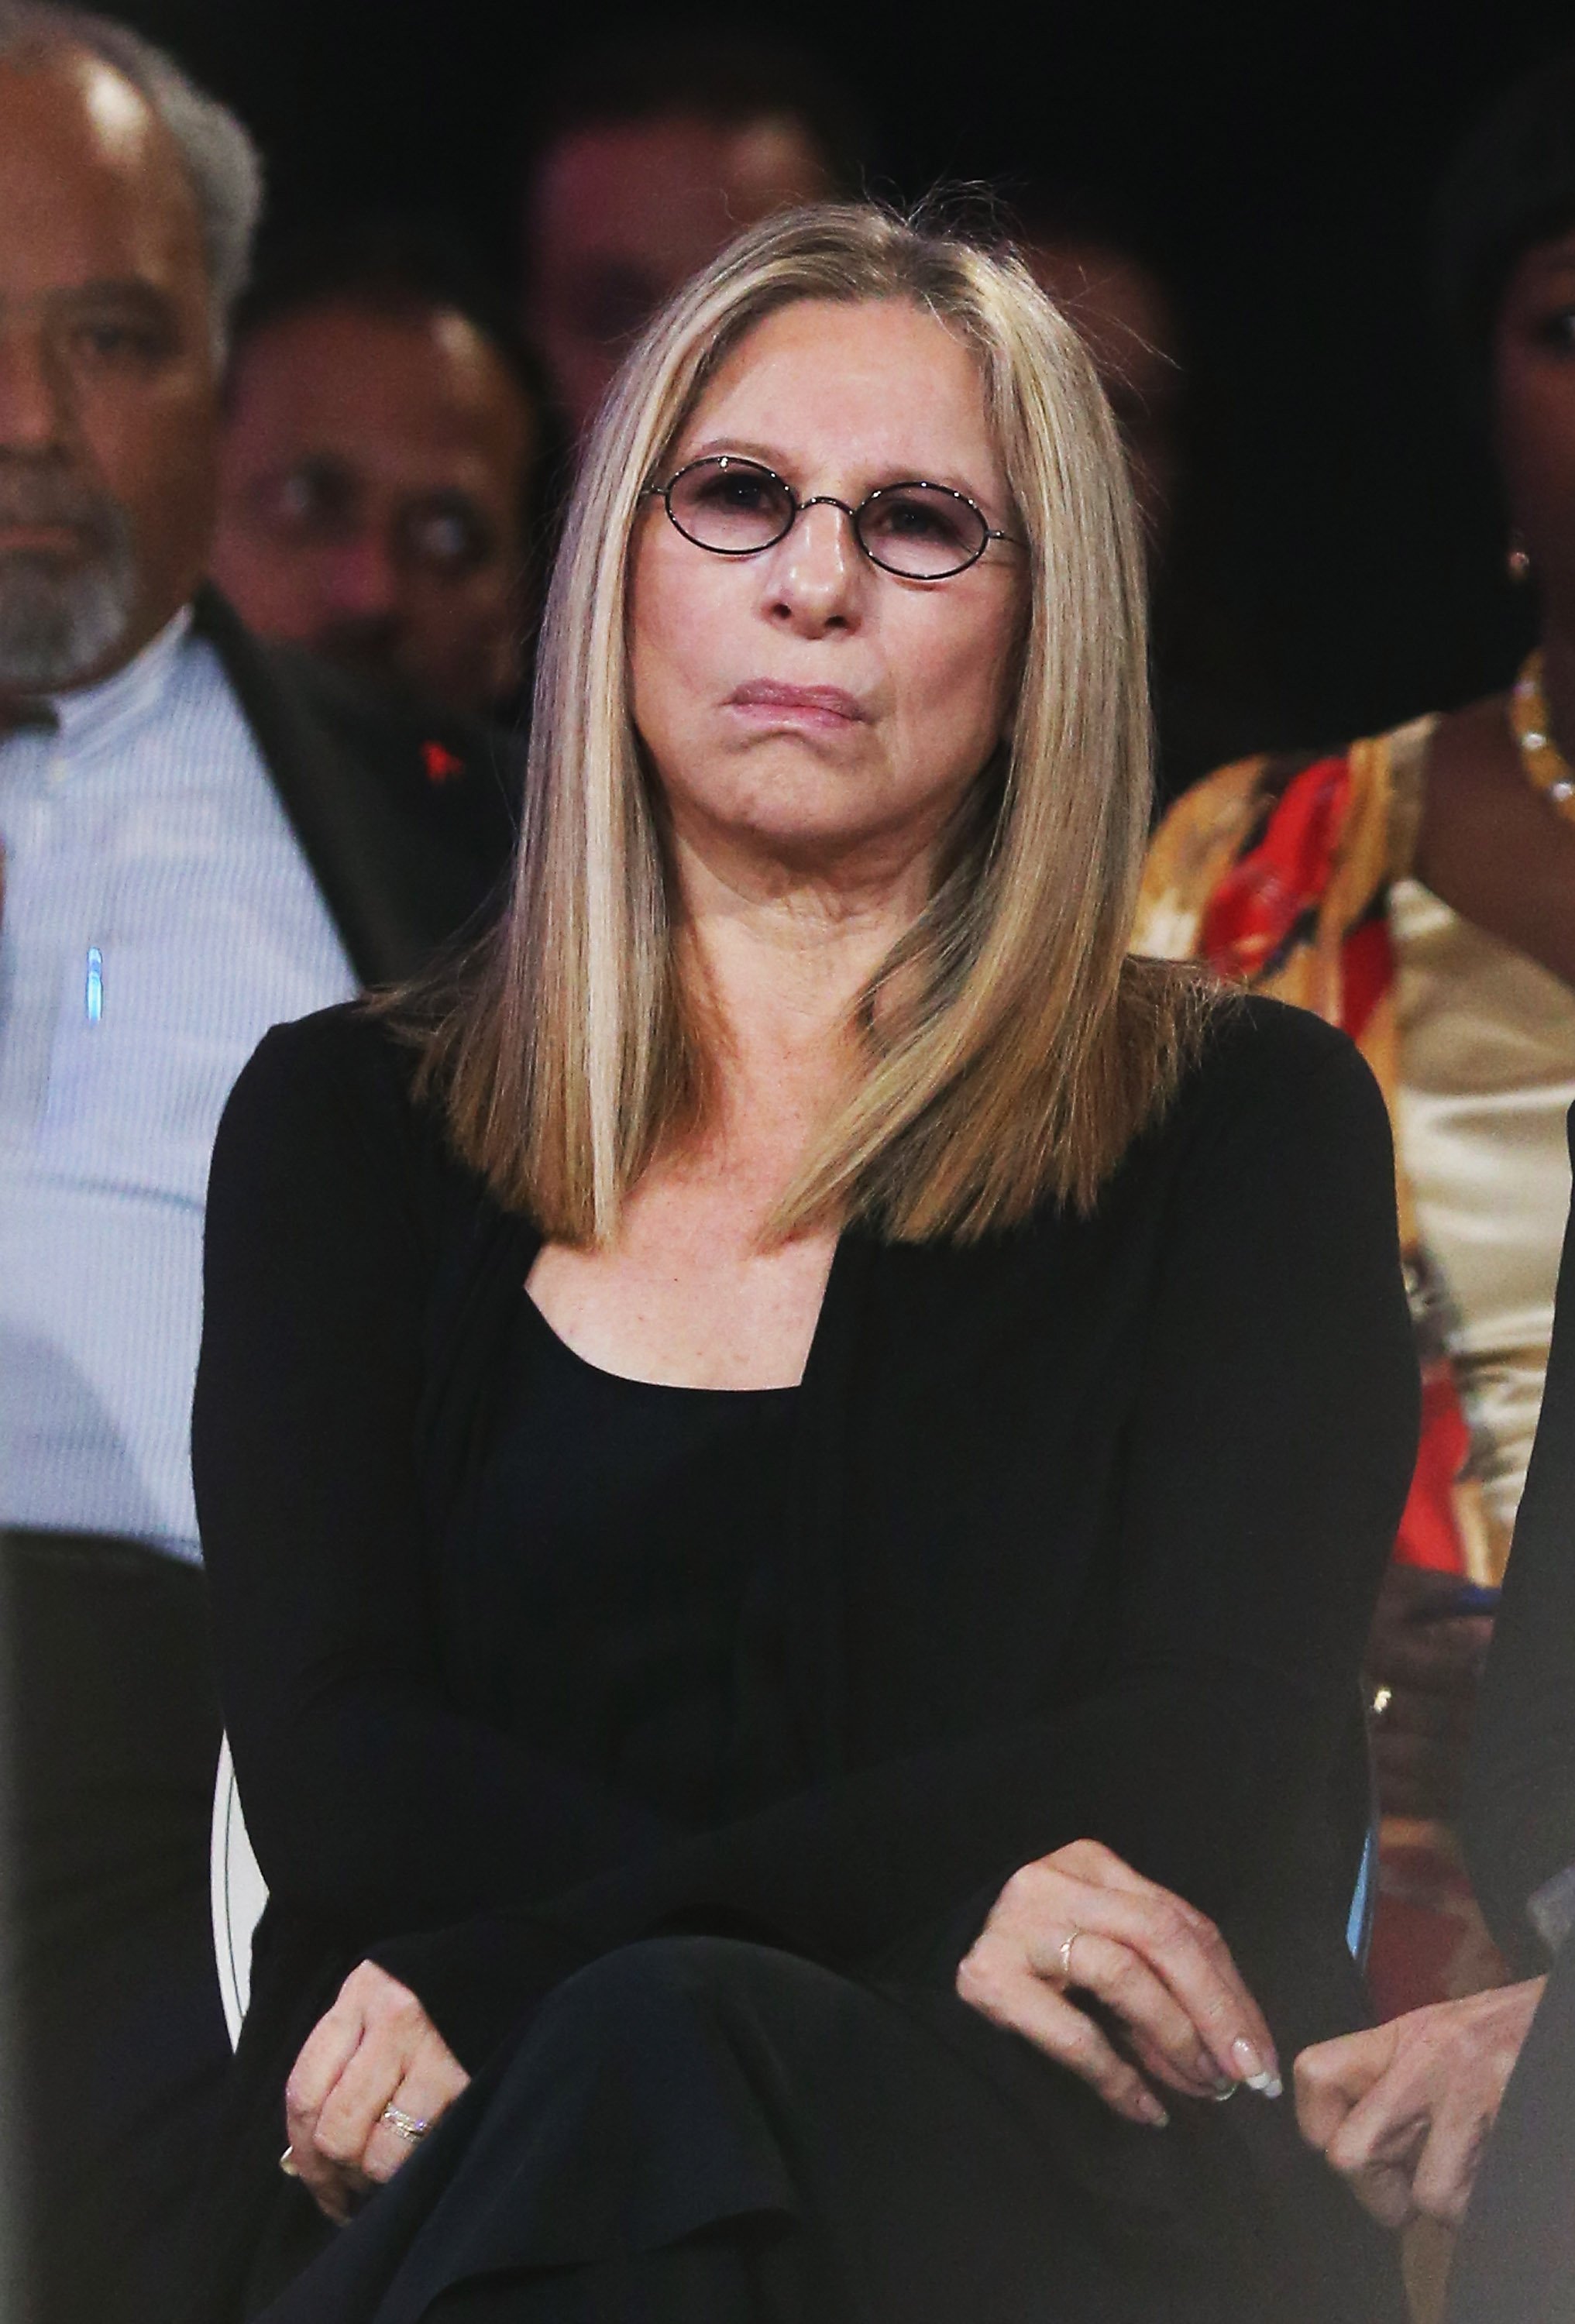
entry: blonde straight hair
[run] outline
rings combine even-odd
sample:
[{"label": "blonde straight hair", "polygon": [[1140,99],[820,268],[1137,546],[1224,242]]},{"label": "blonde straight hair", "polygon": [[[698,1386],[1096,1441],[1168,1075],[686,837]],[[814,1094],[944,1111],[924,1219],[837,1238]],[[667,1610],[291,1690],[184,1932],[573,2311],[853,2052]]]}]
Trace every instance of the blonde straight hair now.
[{"label": "blonde straight hair", "polygon": [[868,1069],[818,1134],[768,1231],[783,1240],[812,1225],[858,1216],[894,1240],[969,1240],[1019,1222],[1048,1198],[1086,1209],[1136,1133],[1165,1102],[1196,1040],[1206,1005],[1195,973],[1126,955],[1151,806],[1151,753],[1141,549],[1122,452],[1108,405],[1077,335],[1015,259],[864,204],[818,206],[781,216],[744,235],[672,300],[631,353],[589,442],[556,562],[541,638],[517,865],[508,912],[437,1020],[426,1012],[424,1084],[440,1090],[455,1147],[507,1206],[528,1212],[548,1238],[590,1246],[614,1235],[625,1196],[664,1140],[704,1121],[709,1080],[705,1010],[682,976],[661,829],[631,715],[626,632],[631,543],[643,501],[716,369],[760,319],[795,300],[907,300],[935,316],[972,350],[1031,573],[1009,742],[979,777],[971,816],[928,908],[863,995],[856,1015]]}]

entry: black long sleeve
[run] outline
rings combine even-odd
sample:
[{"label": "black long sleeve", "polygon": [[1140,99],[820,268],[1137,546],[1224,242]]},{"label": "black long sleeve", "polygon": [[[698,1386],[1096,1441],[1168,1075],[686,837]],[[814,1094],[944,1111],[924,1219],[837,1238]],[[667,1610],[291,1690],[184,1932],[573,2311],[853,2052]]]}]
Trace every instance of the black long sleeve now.
[{"label": "black long sleeve", "polygon": [[[458,1714],[440,1681],[440,1636],[428,1519],[414,1458],[433,1236],[419,1195],[432,1164],[391,1046],[337,1011],[268,1038],[236,1085],[215,1148],[207,1222],[204,1334],[194,1413],[193,1462],[217,1637],[225,1711],[251,1835],[272,1895],[334,1928],[382,1932],[428,1925],[464,1912],[547,1896],[651,1845],[662,1833],[654,1816],[496,1729]],[[377,1055],[377,1069],[346,1077],[345,1049]]]},{"label": "black long sleeve", "polygon": [[[462,2054],[477,2056],[515,2012],[576,1960],[673,1924],[740,1925],[830,1962],[866,1961],[1029,1856],[1089,1832],[1214,1914],[1227,1916],[1262,1886],[1328,1782],[1415,1445],[1416,1371],[1400,1284],[1387,1123],[1371,1077],[1349,1047],[1309,1020],[1260,1009],[1222,1038],[1209,1091],[1171,1139],[1175,1167],[1152,1179],[1158,1253],[1095,1559],[1110,1582],[1102,1667],[1064,1704],[816,1784],[720,1831],[657,1847],[624,1807],[534,1755],[455,1720],[433,1699],[431,1626],[407,1436],[414,1397],[410,1273],[419,1273],[419,1229],[386,1188],[388,1151],[255,1068],[221,1145],[214,1283],[237,1336],[232,1370],[205,1354],[204,1518],[226,1534],[215,1564],[225,1627],[240,1765],[265,1868],[295,1893],[422,1904],[390,1920],[375,1956],[414,1984]],[[262,1206],[256,1259],[222,1255],[244,1204]],[[281,1240],[302,1201],[304,1157],[327,1220]],[[243,1369],[270,1381],[264,1409],[245,1420],[217,1409],[244,1400]],[[1045,1510],[1023,1508],[1025,1554],[1050,1538]],[[397,1803],[385,1818],[364,1797],[373,1781]],[[430,1851],[412,1878],[411,1837]]]},{"label": "black long sleeve", "polygon": [[1484,1681],[1462,1822],[1470,1871],[1495,1935],[1513,1960],[1531,1974],[1547,1968],[1547,1953],[1525,1913],[1530,1896],[1575,1861],[1575,1231],[1567,1231],[1560,1274],[1552,1346],[1542,1412]]}]

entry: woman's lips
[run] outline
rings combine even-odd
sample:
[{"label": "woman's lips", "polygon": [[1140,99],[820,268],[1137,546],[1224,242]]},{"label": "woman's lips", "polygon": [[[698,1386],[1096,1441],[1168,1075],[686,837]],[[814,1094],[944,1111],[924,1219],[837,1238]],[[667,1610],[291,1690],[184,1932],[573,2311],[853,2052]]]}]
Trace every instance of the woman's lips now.
[{"label": "woman's lips", "polygon": [[830,729],[865,721],[868,714],[856,696],[841,688],[822,687],[797,687],[774,681],[756,680],[739,686],[728,698],[730,706],[758,715],[763,722],[786,721]]}]

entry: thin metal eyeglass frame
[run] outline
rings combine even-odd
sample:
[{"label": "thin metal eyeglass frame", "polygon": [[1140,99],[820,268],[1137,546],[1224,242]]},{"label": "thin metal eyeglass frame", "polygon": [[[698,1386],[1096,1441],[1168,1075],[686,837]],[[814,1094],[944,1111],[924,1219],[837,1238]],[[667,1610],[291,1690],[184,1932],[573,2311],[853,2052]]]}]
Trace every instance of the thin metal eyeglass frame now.
[{"label": "thin metal eyeglass frame", "polygon": [[[980,562],[992,540],[1024,546],[1018,537],[990,526],[985,512],[968,495],[952,487],[919,478],[904,479],[874,490],[855,508],[832,495],[821,494],[801,500],[788,482],[763,463],[740,456],[709,455],[686,464],[664,484],[653,481],[642,488],[641,495],[660,498],[669,521],[684,540],[707,553],[735,558],[758,555],[785,540],[805,510],[819,505],[833,505],[849,519],[855,543],[869,562],[895,577],[921,583],[954,577]],[[961,563],[930,574],[915,574],[891,565],[870,550],[863,537],[860,522],[865,512],[887,494],[916,489],[943,493],[972,512],[985,530],[977,549]],[[785,493],[791,511],[785,525],[768,540],[742,549],[722,548],[698,539],[680,523],[673,510],[671,493],[683,478],[699,467],[735,468],[767,478]]]}]

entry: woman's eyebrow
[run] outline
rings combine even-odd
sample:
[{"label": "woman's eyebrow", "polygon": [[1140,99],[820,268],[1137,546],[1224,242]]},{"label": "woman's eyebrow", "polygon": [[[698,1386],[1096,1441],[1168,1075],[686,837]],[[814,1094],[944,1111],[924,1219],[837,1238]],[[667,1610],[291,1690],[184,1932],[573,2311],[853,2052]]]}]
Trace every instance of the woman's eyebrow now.
[{"label": "woman's eyebrow", "polygon": [[[793,466],[804,465],[785,453],[732,435],[713,438],[689,449],[680,466],[703,458],[727,455],[752,459],[791,482]],[[924,482],[948,486],[973,502],[989,513],[990,497],[968,479],[943,466],[886,463],[887,483]]]},{"label": "woman's eyebrow", "polygon": [[711,438],[689,450],[685,456],[685,464],[701,458],[727,455],[747,457],[784,475],[792,465],[791,457],[781,451],[732,435]]}]

